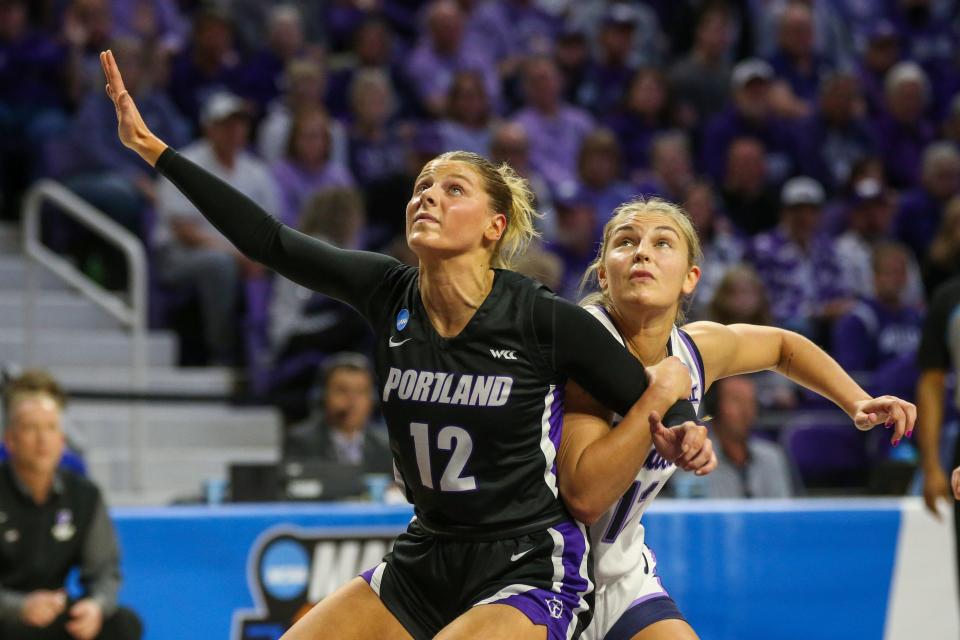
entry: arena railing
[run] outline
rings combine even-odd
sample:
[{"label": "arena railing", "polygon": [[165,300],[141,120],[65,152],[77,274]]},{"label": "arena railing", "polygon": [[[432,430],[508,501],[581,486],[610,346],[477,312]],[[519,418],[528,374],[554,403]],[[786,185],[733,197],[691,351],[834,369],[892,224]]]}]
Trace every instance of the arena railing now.
[{"label": "arena railing", "polygon": [[[26,364],[45,365],[33,362],[36,355],[36,300],[39,289],[36,265],[51,272],[116,319],[131,333],[131,384],[135,394],[142,394],[146,386],[148,362],[147,341],[147,256],[141,241],[133,234],[58,182],[42,178],[29,189],[24,200],[22,230],[23,247],[26,258],[23,307],[24,317],[24,360]],[[59,212],[73,219],[119,249],[126,258],[128,299],[102,288],[70,262],[44,245],[41,238],[41,220],[46,202],[56,205]],[[132,487],[134,492],[142,491],[143,427],[138,401],[132,401],[131,406],[130,462],[133,470]]]}]

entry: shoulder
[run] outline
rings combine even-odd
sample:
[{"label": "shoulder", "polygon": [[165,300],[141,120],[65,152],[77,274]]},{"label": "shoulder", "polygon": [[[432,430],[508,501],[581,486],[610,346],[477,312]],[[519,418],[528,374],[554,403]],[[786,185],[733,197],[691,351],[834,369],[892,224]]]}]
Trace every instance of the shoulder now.
[{"label": "shoulder", "polygon": [[85,501],[95,503],[101,500],[101,492],[99,488],[93,481],[86,477],[71,471],[63,470],[59,470],[59,476],[67,491],[72,495],[80,497]]}]

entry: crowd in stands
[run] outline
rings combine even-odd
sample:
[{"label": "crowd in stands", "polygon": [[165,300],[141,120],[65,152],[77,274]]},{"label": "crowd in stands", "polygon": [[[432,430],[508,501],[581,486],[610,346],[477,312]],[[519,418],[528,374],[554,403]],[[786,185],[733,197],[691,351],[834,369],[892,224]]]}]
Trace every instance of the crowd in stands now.
[{"label": "crowd in stands", "polygon": [[[0,0],[0,169],[3,216],[15,219],[23,191],[38,177],[56,177],[140,237],[151,251],[153,322],[177,327],[186,339],[182,362],[254,366],[254,389],[262,394],[294,390],[288,419],[301,419],[309,409],[304,395],[318,363],[334,351],[367,349],[370,335],[351,308],[278,280],[225,243],[172,185],[156,177],[117,140],[115,116],[102,89],[97,52],[112,47],[130,91],[151,128],[191,159],[239,189],[284,222],[341,246],[377,250],[411,261],[403,236],[403,205],[422,162],[444,151],[464,148],[510,164],[530,182],[538,201],[542,242],[521,259],[520,267],[573,300],[612,209],[633,196],[659,197],[685,205],[704,241],[704,274],[687,318],[774,324],[801,332],[827,348],[847,369],[865,374],[869,389],[913,398],[915,354],[926,303],[935,287],[960,271],[960,4],[954,0],[636,0],[300,0],[294,3],[260,0]],[[108,288],[123,287],[122,262],[94,240],[67,226],[51,240]],[[796,406],[804,394],[780,385],[761,405]]]}]

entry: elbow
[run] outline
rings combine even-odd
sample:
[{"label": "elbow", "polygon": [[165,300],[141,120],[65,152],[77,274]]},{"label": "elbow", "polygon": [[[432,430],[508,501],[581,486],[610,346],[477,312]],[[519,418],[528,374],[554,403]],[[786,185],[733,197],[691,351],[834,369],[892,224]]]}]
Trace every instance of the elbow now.
[{"label": "elbow", "polygon": [[588,526],[592,526],[602,517],[604,510],[587,496],[577,492],[562,493],[563,500],[570,515],[576,520]]}]

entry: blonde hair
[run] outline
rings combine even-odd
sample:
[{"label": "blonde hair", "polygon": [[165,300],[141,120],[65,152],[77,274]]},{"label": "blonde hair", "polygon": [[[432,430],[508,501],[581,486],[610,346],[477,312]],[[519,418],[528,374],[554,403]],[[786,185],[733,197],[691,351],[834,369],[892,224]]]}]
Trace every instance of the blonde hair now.
[{"label": "blonde hair", "polygon": [[541,236],[535,227],[535,220],[541,217],[534,204],[534,196],[527,180],[521,177],[506,163],[495,165],[479,154],[465,151],[450,151],[437,156],[427,165],[445,162],[457,162],[466,164],[473,168],[482,179],[484,191],[490,199],[491,210],[506,215],[507,225],[505,231],[495,246],[491,260],[491,266],[498,268],[511,268],[514,258],[524,253],[532,240]]},{"label": "blonde hair", "polygon": [[[581,300],[581,306],[601,305],[609,310],[615,306],[607,290],[599,284],[599,270],[606,258],[610,239],[615,228],[621,225],[629,218],[650,215],[660,215],[669,218],[677,227],[687,246],[688,268],[700,265],[703,255],[699,237],[689,216],[680,206],[657,197],[639,197],[620,205],[615,209],[610,219],[604,226],[603,237],[597,256],[586,270],[580,284],[581,291],[589,287],[596,290]],[[692,299],[692,294],[682,294],[679,300],[675,324],[684,324],[686,310]]]},{"label": "blonde hair", "polygon": [[14,412],[18,404],[27,400],[39,398],[47,398],[52,400],[61,411],[66,406],[66,395],[56,379],[46,371],[39,369],[28,369],[19,376],[8,381],[3,396],[3,406],[5,419],[9,422],[13,419]]}]

